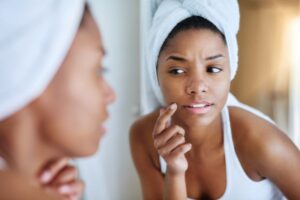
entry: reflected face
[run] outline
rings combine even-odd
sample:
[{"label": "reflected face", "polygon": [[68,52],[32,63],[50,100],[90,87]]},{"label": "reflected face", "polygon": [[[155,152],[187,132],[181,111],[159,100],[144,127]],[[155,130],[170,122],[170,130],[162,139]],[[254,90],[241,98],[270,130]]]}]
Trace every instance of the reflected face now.
[{"label": "reflected face", "polygon": [[227,46],[220,35],[208,29],[191,29],[179,32],[172,38],[170,39],[160,55],[158,62],[158,78],[164,98],[167,104],[175,102],[178,106],[178,109],[174,116],[174,118],[179,120],[185,124],[193,124],[196,122],[202,125],[208,125],[219,115],[223,107],[226,102],[230,87],[230,72]]},{"label": "reflected face", "polygon": [[102,62],[105,52],[102,43],[101,36],[96,24],[89,11],[86,9],[83,20],[71,47],[60,69],[44,94],[39,97],[35,103],[38,111],[41,137],[44,142],[58,150],[65,156],[84,156],[92,154],[98,149],[99,141],[105,132],[103,124],[108,117],[107,106],[115,100],[115,94],[104,78],[102,72]]}]

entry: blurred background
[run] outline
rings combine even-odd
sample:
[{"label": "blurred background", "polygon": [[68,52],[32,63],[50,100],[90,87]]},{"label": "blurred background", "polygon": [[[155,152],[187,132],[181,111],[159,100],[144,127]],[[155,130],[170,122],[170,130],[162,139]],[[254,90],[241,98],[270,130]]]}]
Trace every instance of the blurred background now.
[{"label": "blurred background", "polygon": [[239,45],[239,69],[236,78],[232,84],[232,92],[243,102],[259,109],[272,118],[278,125],[284,131],[299,144],[299,136],[294,134],[299,132],[299,127],[300,119],[296,116],[299,116],[299,107],[296,103],[300,103],[299,99],[299,86],[296,78],[300,79],[299,70],[300,44],[300,24],[299,20],[300,14],[300,2],[297,0],[240,0],[241,17],[240,30],[238,37]]},{"label": "blurred background", "polygon": [[[140,115],[141,95],[142,88],[140,83],[143,72],[140,67],[145,63],[141,57],[149,28],[153,9],[162,0],[112,0],[108,1],[100,0],[90,0],[90,6],[99,25],[108,54],[104,65],[110,69],[107,78],[117,93],[118,100],[110,107],[110,119],[107,123],[108,133],[102,142],[98,153],[91,158],[76,160],[81,176],[86,181],[86,191],[83,199],[90,200],[100,199],[119,200],[129,200],[142,199],[139,181],[130,155],[128,131],[131,123]],[[239,69],[236,77],[232,84],[232,91],[240,101],[256,108],[269,115],[278,125],[300,147],[300,32],[300,0],[239,0],[241,16],[241,25],[238,37],[239,43]]]}]

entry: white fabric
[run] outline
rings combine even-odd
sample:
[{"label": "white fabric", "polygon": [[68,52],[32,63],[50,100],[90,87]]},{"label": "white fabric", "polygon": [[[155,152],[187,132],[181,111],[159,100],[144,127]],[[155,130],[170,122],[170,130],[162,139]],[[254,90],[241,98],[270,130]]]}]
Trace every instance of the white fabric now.
[{"label": "white fabric", "polygon": [[0,158],[0,171],[3,171],[7,169],[7,164],[5,160],[1,157]]},{"label": "white fabric", "polygon": [[[233,79],[237,71],[238,55],[238,49],[236,36],[239,29],[239,19],[240,17],[238,4],[236,0],[163,0],[158,7],[153,19],[149,35],[149,39],[147,48],[145,52],[146,68],[142,78],[143,93],[142,106],[143,113],[147,113],[160,106],[164,106],[164,100],[158,83],[156,71],[156,66],[159,52],[164,41],[175,26],[181,21],[194,15],[205,18],[214,24],[225,36],[227,45],[229,51],[229,55],[231,74],[231,79]],[[155,5],[152,9],[156,9]]]},{"label": "white fabric", "polygon": [[[230,120],[228,108],[226,105],[222,112],[223,134],[224,135],[223,140],[225,156],[226,172],[226,188],[224,194],[218,199],[221,200],[280,200],[285,199],[280,191],[271,181],[267,179],[257,182],[250,179],[244,171],[242,167],[235,151],[234,144],[232,138],[232,132],[230,124]],[[162,157],[160,157],[160,164],[162,173],[166,173],[166,163]],[[265,115],[259,115],[260,117],[265,118]],[[252,111],[257,112],[254,108]],[[193,199],[187,198],[191,200]]]},{"label": "white fabric", "polygon": [[24,107],[35,99],[43,92],[58,70],[62,63],[71,45],[78,28],[80,22],[82,18],[85,4],[85,0],[28,0],[24,1],[20,0],[0,0],[0,25],[1,29],[0,34],[0,121],[8,117]]}]

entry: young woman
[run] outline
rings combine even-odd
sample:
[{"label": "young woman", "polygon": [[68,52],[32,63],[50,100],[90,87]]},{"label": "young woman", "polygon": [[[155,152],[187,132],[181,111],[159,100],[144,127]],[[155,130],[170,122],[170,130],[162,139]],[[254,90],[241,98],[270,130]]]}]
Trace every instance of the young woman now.
[{"label": "young woman", "polygon": [[[17,13],[16,20],[10,21],[7,32],[11,31],[7,36],[0,39],[11,39],[11,43],[2,43],[1,52],[5,55],[14,55],[15,58],[1,57],[0,77],[1,81],[0,89],[0,155],[4,161],[0,172],[1,198],[6,199],[46,199],[46,196],[42,198],[43,193],[49,193],[62,199],[79,199],[82,192],[83,185],[77,178],[75,167],[68,165],[68,160],[64,157],[79,157],[93,154],[98,148],[99,143],[105,132],[104,123],[108,117],[107,106],[115,100],[115,94],[104,78],[102,63],[105,52],[99,31],[90,11],[86,8],[85,1],[77,0],[72,2],[47,0],[42,2],[20,2],[20,13],[12,12],[17,8],[13,4],[5,3],[2,10],[8,15]],[[20,54],[19,45],[29,44],[27,52],[25,48]],[[4,191],[2,185],[12,186],[10,191]],[[27,185],[22,190],[22,186],[26,181]],[[6,177],[11,177],[10,181],[6,181]],[[25,31],[20,34],[16,31]],[[34,9],[37,5],[40,9]],[[5,27],[5,21],[1,25]]]},{"label": "young woman", "polygon": [[[218,19],[205,14],[207,6],[214,7],[213,1],[189,1],[191,6],[174,1],[168,1],[168,3],[162,3],[154,20],[155,28],[169,20],[174,26],[166,36],[159,49],[156,68],[158,83],[164,100],[167,106],[155,110],[149,114],[138,119],[132,126],[130,136],[132,156],[140,178],[144,199],[227,199],[231,200],[240,199],[259,199],[263,200],[282,199],[284,194],[288,199],[300,199],[300,173],[300,152],[290,139],[272,123],[246,109],[236,106],[228,106],[228,98],[231,78],[234,71],[231,60],[231,44],[229,40],[231,36],[226,30],[220,31],[222,22],[226,17],[220,19],[219,28],[208,19]],[[170,16],[181,15],[183,9],[190,11],[189,15],[184,14],[176,24]],[[218,1],[219,4],[225,4],[230,1]],[[165,35],[157,29],[156,34]],[[221,12],[217,8],[213,13]],[[164,8],[168,10],[162,14]],[[193,9],[199,9],[195,13]]]}]

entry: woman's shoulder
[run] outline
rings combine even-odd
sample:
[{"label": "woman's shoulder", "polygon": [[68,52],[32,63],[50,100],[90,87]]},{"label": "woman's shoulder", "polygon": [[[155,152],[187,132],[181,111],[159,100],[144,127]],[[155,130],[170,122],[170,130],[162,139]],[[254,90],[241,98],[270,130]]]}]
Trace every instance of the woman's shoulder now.
[{"label": "woman's shoulder", "polygon": [[155,124],[156,120],[159,115],[159,111],[157,110],[142,116],[135,120],[131,126],[130,131],[131,134],[140,138],[142,137],[142,138],[149,134],[149,132],[152,133],[152,130]]},{"label": "woman's shoulder", "polygon": [[142,145],[146,150],[152,149],[153,143],[152,133],[156,120],[159,115],[159,109],[148,114],[142,116],[135,120],[131,126],[130,131],[130,140],[132,145]]},{"label": "woman's shoulder", "polygon": [[147,162],[151,161],[151,164],[157,168],[160,166],[159,162],[159,158],[154,146],[152,134],[153,129],[156,122],[156,120],[159,115],[159,110],[157,110],[145,115],[140,117],[131,125],[130,132],[130,143],[133,156],[133,158],[135,158],[136,162],[139,162],[143,160],[143,165]]},{"label": "woman's shoulder", "polygon": [[261,163],[268,165],[268,163],[273,163],[277,160],[281,159],[286,156],[296,151],[296,147],[286,134],[281,130],[274,124],[258,116],[253,113],[238,107],[230,107],[229,110],[231,122],[233,143],[234,143],[234,147],[241,163],[248,164],[255,168],[261,168]]},{"label": "woman's shoulder", "polygon": [[286,135],[283,131],[278,128],[275,124],[249,111],[242,108],[236,107],[229,107],[229,109],[231,124],[234,139],[243,139],[240,141],[247,142],[252,142],[269,141],[273,138],[278,138],[285,137]]}]

